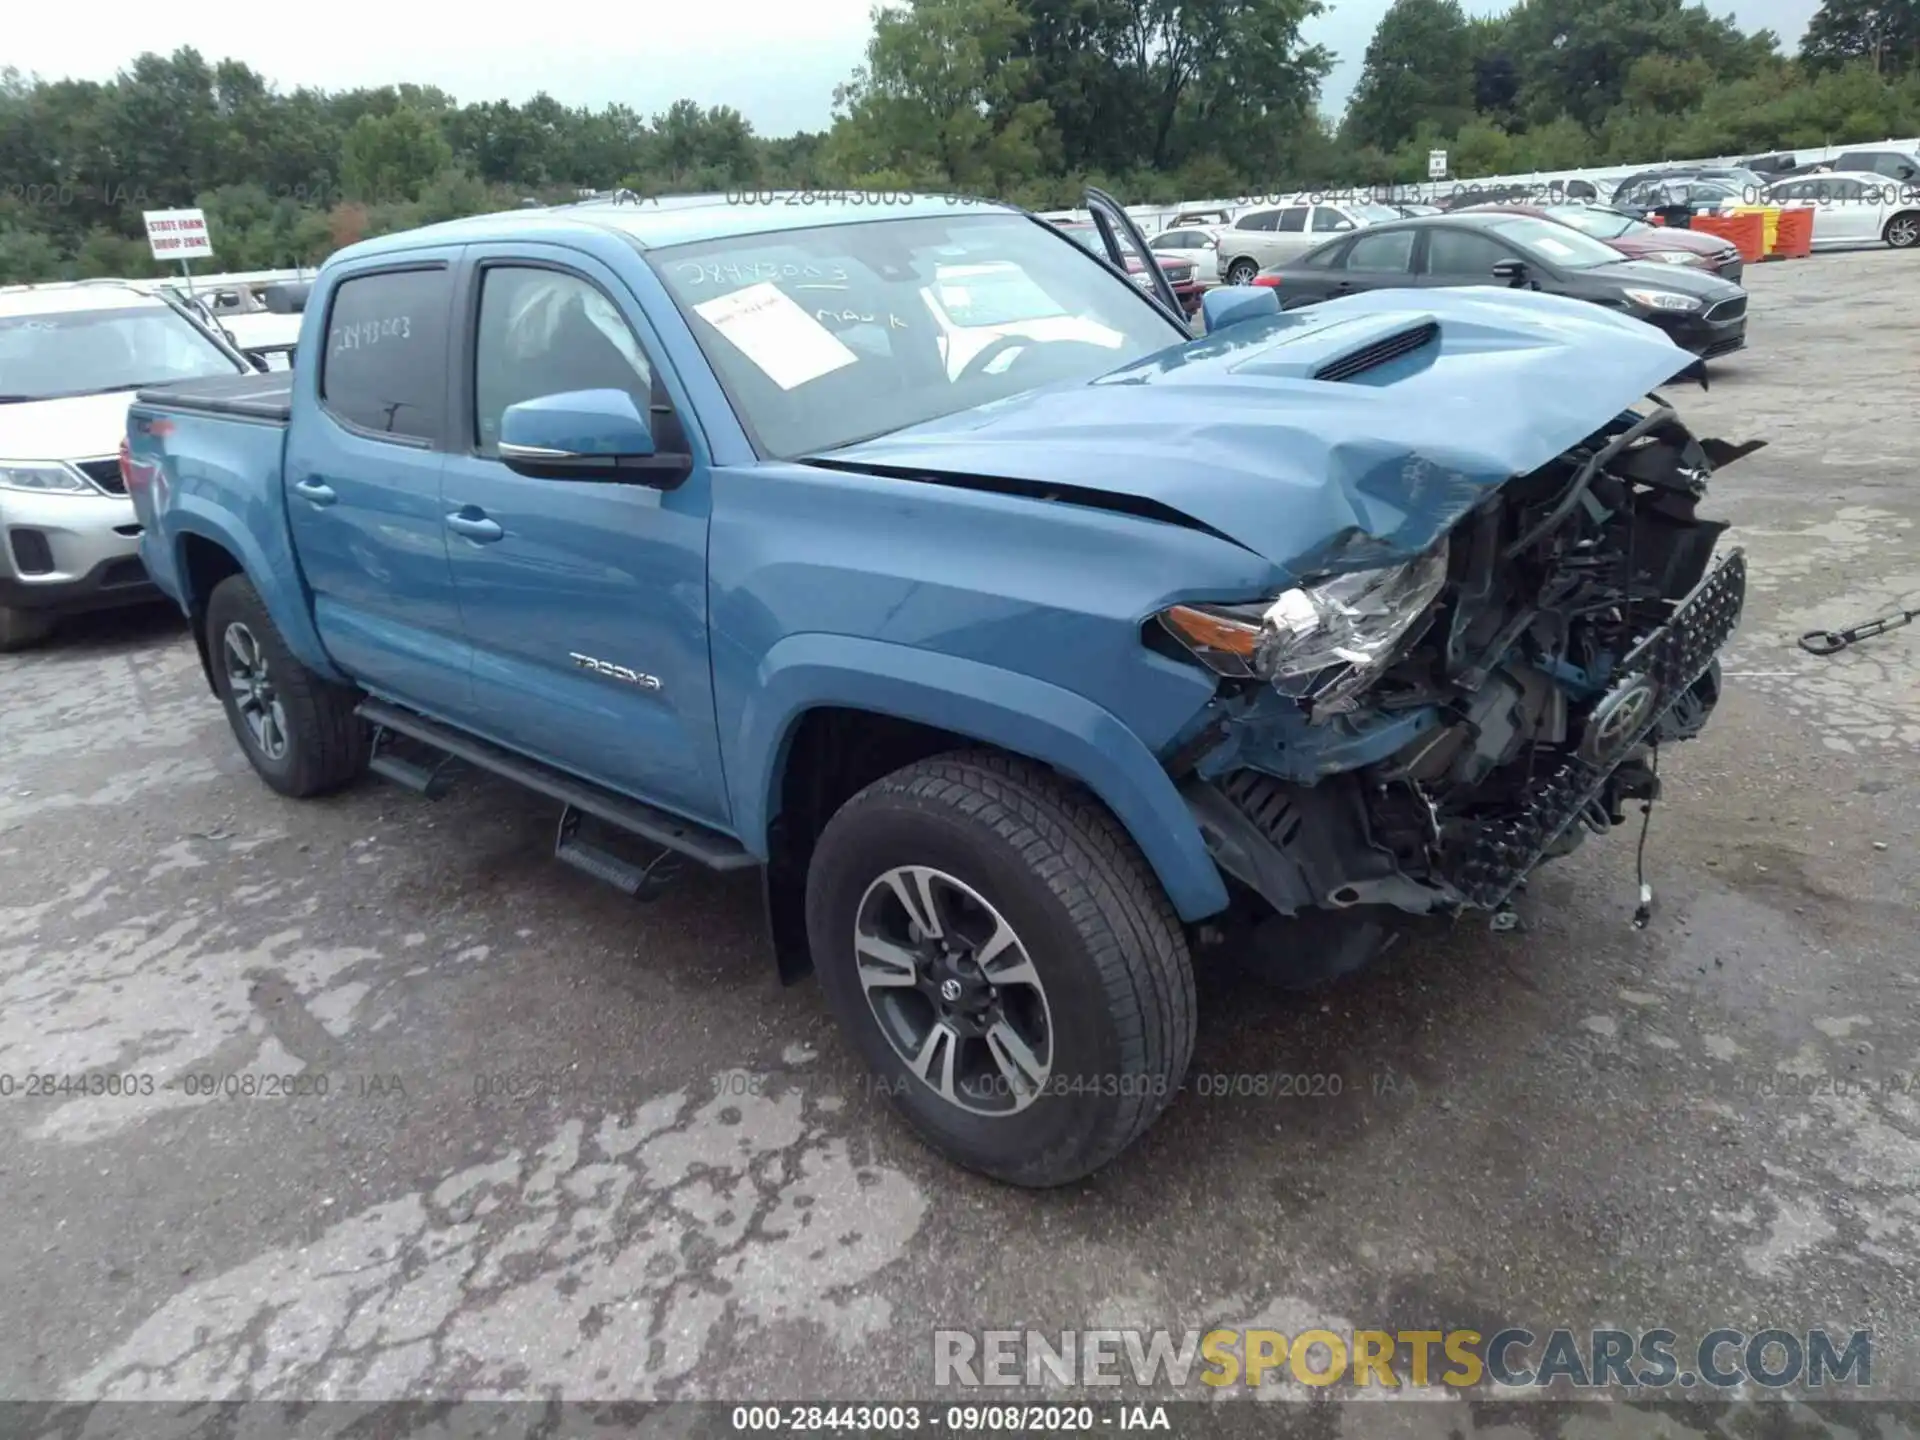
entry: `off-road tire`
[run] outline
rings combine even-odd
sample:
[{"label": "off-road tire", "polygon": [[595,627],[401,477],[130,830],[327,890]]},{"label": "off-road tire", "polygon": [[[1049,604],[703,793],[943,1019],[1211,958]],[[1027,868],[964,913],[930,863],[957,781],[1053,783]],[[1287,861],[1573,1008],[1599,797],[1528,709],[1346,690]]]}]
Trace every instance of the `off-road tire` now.
[{"label": "off-road tire", "polygon": [[[1091,794],[1043,767],[989,750],[937,756],[886,775],[851,798],[826,824],[813,853],[807,881],[807,919],[811,953],[830,1006],[883,1093],[931,1147],[963,1166],[1023,1187],[1050,1187],[1078,1181],[1113,1159],[1155,1121],[1181,1087],[1194,1048],[1196,1000],[1186,935],[1156,876],[1113,815]],[[913,1073],[881,1027],[859,977],[853,941],[861,899],[884,872],[902,865],[934,866],[971,887],[1009,921],[1042,979],[1052,1019],[1053,1075],[1028,1107],[1014,1114],[983,1116],[948,1100]]]},{"label": "off-road tire", "polygon": [[0,653],[10,653],[26,649],[42,641],[51,633],[55,623],[52,617],[36,611],[0,606]]},{"label": "off-road tire", "polygon": [[[205,633],[215,684],[235,734],[257,774],[275,791],[293,798],[308,798],[337,790],[358,777],[366,768],[371,748],[366,724],[355,714],[359,693],[321,678],[299,662],[285,644],[255,588],[243,574],[223,579],[209,597],[205,615]],[[239,712],[222,655],[227,628],[238,623],[251,633],[266,661],[286,719],[287,751],[276,759],[263,750]]]}]

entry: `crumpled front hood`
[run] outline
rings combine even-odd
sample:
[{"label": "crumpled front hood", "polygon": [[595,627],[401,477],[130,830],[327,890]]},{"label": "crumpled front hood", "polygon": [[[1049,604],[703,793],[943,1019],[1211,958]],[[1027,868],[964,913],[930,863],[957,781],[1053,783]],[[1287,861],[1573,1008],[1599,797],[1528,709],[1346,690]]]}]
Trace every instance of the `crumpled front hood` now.
[{"label": "crumpled front hood", "polygon": [[[909,472],[991,477],[1129,496],[1170,508],[1243,544],[1293,575],[1392,563],[1425,550],[1491,488],[1545,464],[1696,362],[1655,327],[1588,302],[1490,286],[1374,292],[1237,324],[1121,368],[1090,383],[1047,387],[818,456],[831,463]],[[1314,369],[1357,345],[1436,321],[1439,340],[1345,381],[1313,380]]]}]

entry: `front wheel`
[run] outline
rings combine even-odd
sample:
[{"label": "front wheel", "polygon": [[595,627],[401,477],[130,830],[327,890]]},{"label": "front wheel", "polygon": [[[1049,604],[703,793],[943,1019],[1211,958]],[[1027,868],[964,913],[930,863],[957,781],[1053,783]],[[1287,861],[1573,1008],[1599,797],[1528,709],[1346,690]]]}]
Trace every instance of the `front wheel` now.
[{"label": "front wheel", "polygon": [[807,879],[809,945],[829,1003],[882,1091],[927,1142],[956,1163],[1014,1184],[1043,1187],[1080,1180],[1113,1158],[1155,1120],[1181,1085],[1194,1043],[1195,986],[1184,932],[1157,880],[1117,821],[1091,796],[1028,762],[991,753],[962,753],[910,765],[868,786],[832,817],[817,843]]},{"label": "front wheel", "polygon": [[1258,273],[1259,267],[1251,258],[1243,258],[1233,261],[1226,274],[1227,283],[1235,285],[1249,285]]},{"label": "front wheel", "polygon": [[1893,248],[1912,248],[1920,243],[1920,212],[1907,212],[1897,215],[1888,221],[1883,236],[1887,244]]},{"label": "front wheel", "polygon": [[253,585],[241,574],[224,579],[210,595],[205,616],[206,642],[217,689],[233,729],[255,771],[278,793],[304,799],[340,788],[364,771],[370,751],[365,726],[355,713],[357,693],[327,681],[302,665],[286,646]]}]

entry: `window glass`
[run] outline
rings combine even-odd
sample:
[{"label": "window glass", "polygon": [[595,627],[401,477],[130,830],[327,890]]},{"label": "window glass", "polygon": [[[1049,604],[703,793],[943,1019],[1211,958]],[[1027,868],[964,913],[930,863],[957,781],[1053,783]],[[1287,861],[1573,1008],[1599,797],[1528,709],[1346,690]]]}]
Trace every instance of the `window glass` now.
[{"label": "window glass", "polygon": [[475,354],[475,442],[481,454],[497,454],[500,418],[509,405],[548,395],[611,388],[628,392],[641,414],[650,412],[652,369],[625,319],[601,291],[577,276],[534,267],[498,266],[484,271]]},{"label": "window glass", "polygon": [[1355,227],[1353,221],[1341,212],[1329,206],[1318,206],[1313,209],[1310,230],[1317,233],[1331,233],[1349,230]]},{"label": "window glass", "polygon": [[1274,231],[1279,212],[1268,210],[1242,216],[1236,223],[1236,228],[1243,230]]},{"label": "window glass", "polygon": [[[1477,232],[1437,227],[1429,231],[1426,267],[1431,274],[1492,280],[1492,267],[1500,260],[1514,258],[1505,247]],[[1537,221],[1540,226],[1551,226],[1553,222]]]},{"label": "window glass", "polygon": [[1304,231],[1308,214],[1308,207],[1298,206],[1278,212],[1278,219],[1274,228],[1281,232],[1295,233]]},{"label": "window glass", "polygon": [[239,373],[236,364],[190,322],[161,303],[93,310],[59,310],[0,318],[0,395],[33,400],[93,394],[215,375]]},{"label": "window glass", "polygon": [[[1535,217],[1512,215],[1493,221],[1489,228],[1528,254],[1563,268],[1584,269],[1620,263],[1624,258],[1618,250],[1569,227]],[[1494,259],[1514,258],[1509,252],[1501,251]]]},{"label": "window glass", "polygon": [[379,273],[348,279],[337,288],[330,310],[320,387],[323,404],[339,418],[371,431],[423,439],[437,439],[443,422],[447,356],[447,314],[452,282],[448,270],[438,268]]},{"label": "window glass", "polygon": [[899,218],[721,238],[645,252],[762,451],[784,459],[814,455],[1046,385],[1087,381],[1190,337],[1131,282],[1059,234],[1013,214]]},{"label": "window glass", "polygon": [[1410,228],[1362,235],[1356,238],[1347,252],[1344,269],[1401,273],[1410,272],[1416,232]]}]

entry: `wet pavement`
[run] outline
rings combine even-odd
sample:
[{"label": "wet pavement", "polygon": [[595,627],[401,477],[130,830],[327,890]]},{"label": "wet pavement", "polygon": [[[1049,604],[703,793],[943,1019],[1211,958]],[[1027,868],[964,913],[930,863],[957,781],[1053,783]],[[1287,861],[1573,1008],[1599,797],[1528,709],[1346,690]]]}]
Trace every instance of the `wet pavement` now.
[{"label": "wet pavement", "polygon": [[[1913,423],[1920,256],[1874,252],[1753,268],[1751,350],[1714,365],[1712,389],[1669,392],[1703,433],[1773,442],[1719,475],[1711,504],[1749,551],[1754,580],[1720,710],[1703,737],[1666,755],[1645,860],[1658,897],[1651,926],[1634,930],[1634,827],[1536,876],[1513,934],[1476,922],[1426,927],[1326,994],[1303,998],[1204,973],[1198,1053],[1187,1090],[1143,1141],[1087,1184],[1041,1195],[1005,1189],[934,1160],[862,1085],[812,983],[782,990],[762,946],[756,880],[695,875],[643,907],[550,861],[552,806],[484,779],[432,804],[372,780],[326,802],[285,802],[253,778],[168,614],[93,617],[37,653],[0,659],[0,1204],[0,1396],[25,1400],[453,1397],[956,1399],[934,1385],[933,1332],[1001,1328],[1626,1328],[1872,1331],[1874,1395],[1920,1396],[1920,1024],[1917,1020],[1920,625],[1817,659],[1793,637],[1920,601],[1920,432]],[[1491,1413],[1448,1403],[1445,1424],[1479,1433],[1542,1433],[1523,1405]],[[1607,1406],[1554,1433],[1645,1433],[1640,1412]],[[1331,1412],[1315,1434],[1377,1434],[1378,1410]],[[1663,1420],[1673,1434],[1717,1423],[1700,1415]]]}]

